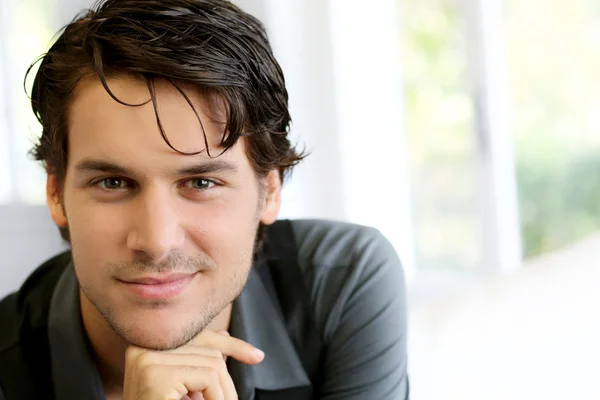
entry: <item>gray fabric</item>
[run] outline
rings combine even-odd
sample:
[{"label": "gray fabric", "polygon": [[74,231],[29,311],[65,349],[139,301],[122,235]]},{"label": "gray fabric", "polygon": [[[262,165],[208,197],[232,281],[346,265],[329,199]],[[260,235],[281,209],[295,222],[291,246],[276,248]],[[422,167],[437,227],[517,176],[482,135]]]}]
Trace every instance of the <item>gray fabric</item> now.
[{"label": "gray fabric", "polygon": [[300,265],[311,293],[311,299],[318,329],[322,332],[326,350],[324,368],[325,374],[321,394],[321,400],[354,400],[369,398],[381,400],[397,400],[408,399],[407,355],[405,282],[401,263],[391,244],[375,229],[345,223],[313,220],[299,220],[292,223],[299,249]]},{"label": "gray fabric", "polygon": [[[408,400],[406,340],[406,308],[403,271],[399,259],[389,242],[377,230],[345,223],[317,220],[292,221],[300,256],[299,263],[308,289],[317,326],[325,346],[322,400],[355,400],[367,398],[382,400]],[[247,366],[229,359],[228,366],[241,400],[253,400],[254,388],[275,390],[307,385],[309,381],[288,335],[282,319],[257,273],[252,271],[248,283],[239,298],[234,302],[230,330],[231,334],[256,346],[267,353],[264,362],[255,366]],[[102,399],[103,394],[98,389],[100,379],[91,359],[81,322],[76,278],[71,265],[65,272],[56,288],[51,305],[49,327],[53,375],[59,400],[87,398]]]},{"label": "gray fabric", "polygon": [[240,338],[265,352],[265,359],[259,364],[250,366],[229,358],[228,369],[237,389],[239,398],[253,400],[255,388],[266,390],[278,390],[311,385],[303,368],[283,321],[257,272],[252,270],[247,284],[243,291],[233,305],[230,329],[230,334],[234,337]]},{"label": "gray fabric", "polygon": [[[234,303],[230,328],[231,335],[255,345],[266,353],[265,361],[255,366],[248,366],[238,362],[230,362],[231,372],[240,400],[253,400],[254,388],[273,390],[309,385],[310,383],[302,367],[297,354],[285,329],[284,323],[271,300],[256,271],[252,270],[247,284],[242,293]],[[104,396],[101,379],[92,360],[83,331],[80,313],[78,285],[73,267],[69,265],[62,275],[54,291],[50,308],[49,329],[52,374],[57,400],[76,400],[80,399],[103,400]]]},{"label": "gray fabric", "polygon": [[79,399],[104,400],[104,392],[101,379],[98,374],[85,338],[81,316],[79,296],[79,287],[72,262],[62,274],[53,293],[50,305],[48,320],[48,329],[52,375],[52,379],[54,383],[55,394],[57,399]]}]

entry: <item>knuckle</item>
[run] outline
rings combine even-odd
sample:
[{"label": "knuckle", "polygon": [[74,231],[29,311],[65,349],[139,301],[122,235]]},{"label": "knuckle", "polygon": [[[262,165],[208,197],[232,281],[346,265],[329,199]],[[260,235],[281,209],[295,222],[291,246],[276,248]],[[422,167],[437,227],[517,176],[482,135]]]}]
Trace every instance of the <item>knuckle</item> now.
[{"label": "knuckle", "polygon": [[206,369],[206,376],[212,381],[219,381],[219,374],[217,370],[213,368],[209,367],[207,368]]},{"label": "knuckle", "polygon": [[158,381],[161,377],[162,373],[160,366],[154,365],[147,365],[141,369],[140,374],[140,382],[147,384]]},{"label": "knuckle", "polygon": [[156,364],[160,364],[158,355],[152,352],[150,352],[146,351],[138,356],[136,363],[138,365],[143,368],[143,367]]},{"label": "knuckle", "polygon": [[143,367],[151,365],[156,363],[155,361],[156,357],[153,353],[149,352],[144,352],[137,357],[137,364]]},{"label": "knuckle", "polygon": [[140,351],[140,349],[136,347],[132,346],[129,346],[126,350],[125,355],[127,357],[125,358],[130,360],[137,357],[139,355]]}]

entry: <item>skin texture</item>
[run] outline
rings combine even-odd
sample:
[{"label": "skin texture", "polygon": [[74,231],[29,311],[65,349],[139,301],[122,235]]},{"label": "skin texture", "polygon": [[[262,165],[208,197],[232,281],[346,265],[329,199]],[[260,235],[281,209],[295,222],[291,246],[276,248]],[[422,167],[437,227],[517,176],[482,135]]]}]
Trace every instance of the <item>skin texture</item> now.
[{"label": "skin texture", "polygon": [[254,352],[250,345],[242,341],[237,341],[225,335],[205,330],[185,346],[180,348],[164,352],[153,352],[131,346],[126,353],[127,372],[125,377],[124,398],[129,399],[160,400],[171,399],[176,400],[183,399],[200,400],[234,400],[238,398],[235,387],[227,371],[223,354],[227,354],[247,363],[255,363],[262,360],[262,355]]},{"label": "skin texture", "polygon": [[[232,302],[244,288],[251,265],[258,222],[269,224],[275,221],[279,210],[281,185],[277,172],[273,171],[265,177],[258,177],[250,164],[243,138],[223,154],[219,145],[224,130],[222,109],[217,102],[190,89],[186,91],[200,116],[209,143],[212,159],[207,153],[198,120],[182,96],[164,81],[156,81],[159,116],[172,146],[183,152],[203,152],[197,155],[183,155],[171,149],[160,135],[152,103],[132,108],[116,103],[96,79],[89,78],[78,85],[69,113],[68,130],[68,163],[64,185],[59,187],[54,176],[48,175],[47,198],[50,212],[55,224],[69,227],[74,265],[81,289],[82,319],[108,391],[122,385],[125,372],[125,352],[130,346],[150,350],[172,350],[182,348],[206,328],[215,331],[228,329]],[[126,282],[144,277],[162,276],[169,273],[194,274],[183,291],[175,297],[162,300],[148,300],[137,295]],[[108,80],[109,87],[120,100],[132,104],[145,103],[149,98],[148,88],[143,81],[122,77]]]}]

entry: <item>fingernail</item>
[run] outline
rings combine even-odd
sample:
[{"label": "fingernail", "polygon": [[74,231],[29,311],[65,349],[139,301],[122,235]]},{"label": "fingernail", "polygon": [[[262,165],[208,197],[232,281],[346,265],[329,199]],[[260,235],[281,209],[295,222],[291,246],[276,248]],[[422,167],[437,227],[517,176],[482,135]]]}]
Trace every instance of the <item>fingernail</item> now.
[{"label": "fingernail", "polygon": [[262,359],[265,357],[265,353],[259,349],[255,348],[253,351],[253,352],[257,358]]}]

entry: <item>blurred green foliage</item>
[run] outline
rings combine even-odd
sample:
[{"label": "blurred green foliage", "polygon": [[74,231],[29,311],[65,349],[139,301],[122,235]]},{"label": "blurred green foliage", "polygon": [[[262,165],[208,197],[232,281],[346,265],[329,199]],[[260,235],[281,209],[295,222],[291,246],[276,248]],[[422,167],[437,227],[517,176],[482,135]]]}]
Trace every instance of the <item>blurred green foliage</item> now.
[{"label": "blurred green foliage", "polygon": [[[504,6],[507,67],[512,114],[510,135],[514,138],[522,233],[525,257],[530,257],[553,251],[600,229],[600,3],[596,0],[506,0]],[[462,13],[456,2],[449,0],[400,0],[401,8],[405,93],[405,121],[411,159],[417,247],[420,265],[425,267],[458,268],[477,267],[481,255],[480,222],[477,211],[477,193],[472,101],[468,92],[465,41]]]},{"label": "blurred green foliage", "polygon": [[402,2],[402,13],[403,75],[405,99],[405,123],[411,168],[414,221],[418,263],[420,267],[448,269],[464,268],[468,269],[477,267],[481,258],[481,235],[476,205],[477,201],[476,170],[473,157],[475,149],[475,143],[471,128],[473,121],[473,105],[467,89],[466,70],[466,45],[460,12],[452,2],[439,0],[411,0]]},{"label": "blurred green foliage", "polygon": [[600,3],[594,0],[573,0],[566,2],[559,0],[507,0],[505,8],[508,68],[514,118],[512,122],[516,148],[517,171],[524,251],[527,258],[555,250],[600,229]]},{"label": "blurred green foliage", "polygon": [[[558,249],[570,243],[586,236],[600,229],[600,152],[596,148],[574,154],[557,154],[555,160],[547,153],[538,158],[530,157],[522,157],[518,159],[517,170],[521,216],[521,223],[525,254],[528,257],[534,256]],[[568,157],[567,162],[554,162],[559,158]]]}]

